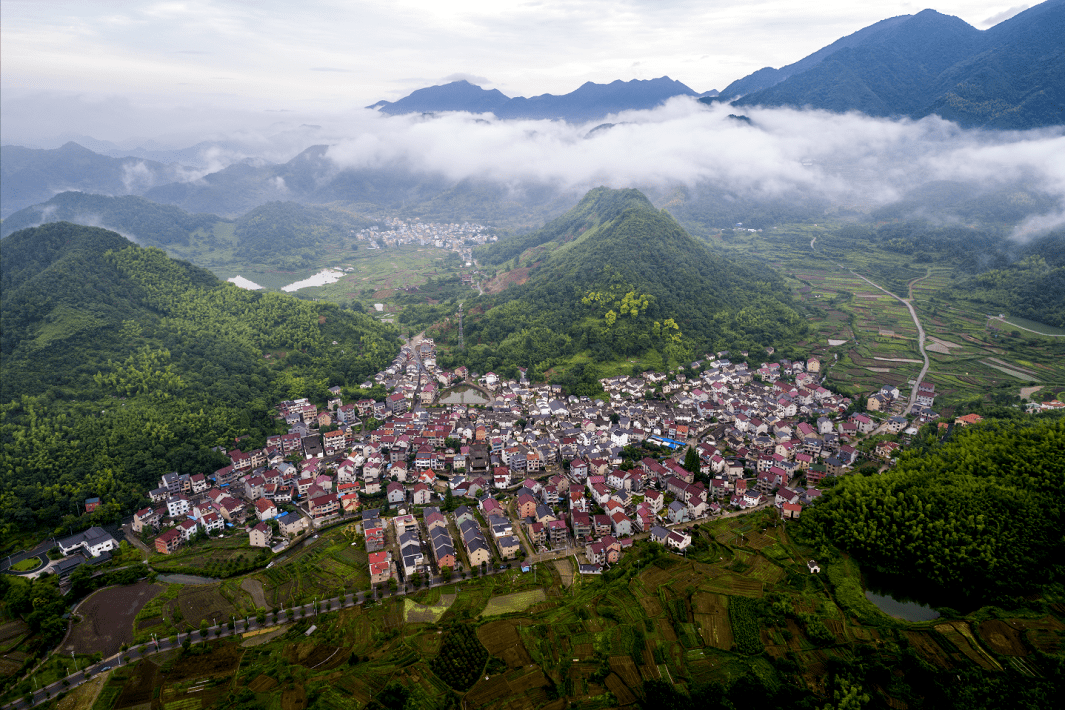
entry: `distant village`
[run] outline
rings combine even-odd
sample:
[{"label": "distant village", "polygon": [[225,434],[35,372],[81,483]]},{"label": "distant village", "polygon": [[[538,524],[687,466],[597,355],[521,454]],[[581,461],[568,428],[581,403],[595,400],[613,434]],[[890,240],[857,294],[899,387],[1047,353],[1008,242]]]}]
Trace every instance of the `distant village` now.
[{"label": "distant village", "polygon": [[432,246],[458,252],[461,258],[468,263],[472,262],[472,250],[474,246],[497,241],[499,237],[487,234],[488,228],[479,224],[466,222],[459,224],[407,222],[398,218],[390,217],[385,220],[386,229],[382,230],[376,226],[358,231],[357,239],[368,242],[368,248],[376,249],[406,245]]},{"label": "distant village", "polygon": [[[392,364],[361,387],[384,386],[386,398],[343,402],[341,387],[332,387],[324,409],[305,399],[278,402],[276,412],[288,433],[269,437],[264,449],[227,451],[230,464],[210,474],[166,474],[150,495],[153,504],[135,513],[131,527],[162,554],[173,554],[201,534],[246,533],[251,546],[281,552],[298,537],[337,523],[352,522],[366,542],[372,583],[402,582],[415,574],[434,574],[575,555],[582,574],[596,574],[617,561],[635,539],[648,538],[681,555],[691,543],[691,523],[773,506],[784,519],[796,519],[821,496],[820,483],[827,476],[843,476],[867,460],[885,468],[920,424],[936,420],[934,386],[920,384],[912,411],[895,386],[885,386],[867,398],[867,412],[856,412],[851,399],[824,388],[820,359],[767,362],[754,369],[720,352],[670,373],[650,372],[601,380],[606,399],[564,396],[558,385],[503,380],[494,373],[472,374],[463,366],[447,372],[436,365],[434,341],[425,339],[404,346]],[[95,558],[118,546],[106,531],[94,528],[59,543],[63,554],[79,549]],[[697,454],[698,472],[683,466],[689,448]],[[881,434],[874,447],[858,450],[861,440]]]}]

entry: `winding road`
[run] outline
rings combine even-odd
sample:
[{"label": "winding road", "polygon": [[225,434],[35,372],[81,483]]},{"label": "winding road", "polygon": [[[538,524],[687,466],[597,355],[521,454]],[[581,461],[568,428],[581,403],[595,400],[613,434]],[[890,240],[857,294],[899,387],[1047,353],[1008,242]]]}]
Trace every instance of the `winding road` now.
[{"label": "winding road", "polygon": [[[841,269],[845,270],[902,303],[908,310],[918,332],[918,347],[923,360],[923,366],[914,383],[907,406],[905,411],[909,412],[916,402],[919,387],[930,367],[930,360],[925,348],[926,333],[912,304],[912,289],[914,284],[931,276],[931,269],[927,268],[926,275],[912,280],[907,285],[908,298],[902,298],[877,284],[866,277],[835,262],[831,262]],[[816,235],[810,242],[811,249],[815,251]]]}]

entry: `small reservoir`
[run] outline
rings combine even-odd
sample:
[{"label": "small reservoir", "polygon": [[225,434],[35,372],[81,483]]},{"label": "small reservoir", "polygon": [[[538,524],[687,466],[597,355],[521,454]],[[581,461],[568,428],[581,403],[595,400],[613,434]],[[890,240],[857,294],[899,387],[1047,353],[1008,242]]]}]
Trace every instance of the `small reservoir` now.
[{"label": "small reservoir", "polygon": [[930,621],[940,617],[939,613],[930,607],[913,601],[899,601],[889,595],[875,593],[866,589],[865,594],[866,598],[884,612],[890,616],[912,622]]},{"label": "small reservoir", "polygon": [[468,385],[458,385],[441,393],[438,400],[440,404],[486,405],[494,401],[478,389]]}]

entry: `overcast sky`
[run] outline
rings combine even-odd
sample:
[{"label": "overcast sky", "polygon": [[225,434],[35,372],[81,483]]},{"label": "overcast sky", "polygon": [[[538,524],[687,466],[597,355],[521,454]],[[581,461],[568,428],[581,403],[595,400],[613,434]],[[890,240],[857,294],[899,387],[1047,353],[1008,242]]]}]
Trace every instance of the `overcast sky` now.
[{"label": "overcast sky", "polygon": [[[121,141],[129,131],[141,138],[177,131],[177,124],[200,130],[225,116],[236,124],[338,115],[382,99],[396,100],[417,88],[463,78],[512,96],[570,92],[583,83],[671,76],[698,91],[717,89],[764,66],[783,66],[880,19],[918,12],[927,5],[896,1],[797,3],[792,0],[442,0],[393,0],[387,3],[352,0],[194,0],[163,2],[148,0],[4,0],[0,33],[0,105],[5,143],[67,132]],[[994,0],[939,0],[933,8],[984,29],[1028,7]]]}]

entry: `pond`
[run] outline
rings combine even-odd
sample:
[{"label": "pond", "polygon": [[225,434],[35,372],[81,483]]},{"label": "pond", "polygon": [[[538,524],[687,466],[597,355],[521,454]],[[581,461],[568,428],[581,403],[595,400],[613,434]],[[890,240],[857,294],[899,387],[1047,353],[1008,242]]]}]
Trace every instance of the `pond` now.
[{"label": "pond", "polygon": [[866,598],[884,612],[890,616],[912,622],[929,621],[937,618],[941,615],[926,602],[937,602],[925,596],[928,590],[918,588],[911,581],[895,575],[885,574],[874,569],[863,569],[863,583]]},{"label": "pond", "polygon": [[889,595],[875,593],[866,589],[865,595],[873,604],[890,616],[912,622],[929,621],[937,618],[941,615],[929,606],[912,601],[899,601]]},{"label": "pond", "polygon": [[481,391],[473,387],[466,385],[459,385],[441,393],[438,401],[442,404],[453,404],[484,405],[494,401]]}]

